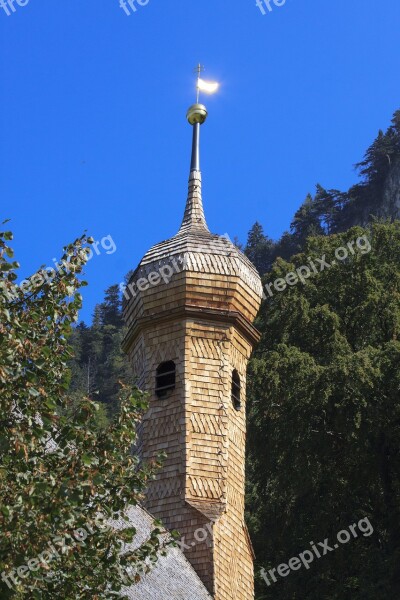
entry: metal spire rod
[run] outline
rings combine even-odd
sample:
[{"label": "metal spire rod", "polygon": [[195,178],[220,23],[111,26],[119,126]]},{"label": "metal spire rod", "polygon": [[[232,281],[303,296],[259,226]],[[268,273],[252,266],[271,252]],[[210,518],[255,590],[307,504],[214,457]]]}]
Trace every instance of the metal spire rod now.
[{"label": "metal spire rod", "polygon": [[191,164],[190,171],[200,171],[200,123],[195,123],[193,126],[192,150],[191,159]]},{"label": "metal spire rod", "polygon": [[199,99],[200,89],[199,83],[201,72],[204,72],[205,68],[199,63],[197,67],[195,68],[194,72],[197,73],[197,83],[196,87],[197,91],[196,98],[196,103],[199,103]]},{"label": "metal spire rod", "polygon": [[190,170],[191,172],[200,171],[200,127],[205,121],[207,117],[207,111],[205,106],[199,103],[199,98],[200,88],[199,81],[201,72],[204,71],[204,67],[199,63],[193,72],[197,73],[197,85],[196,104],[193,105],[188,109],[187,118],[189,122],[193,127],[192,149],[191,158],[191,165]]}]

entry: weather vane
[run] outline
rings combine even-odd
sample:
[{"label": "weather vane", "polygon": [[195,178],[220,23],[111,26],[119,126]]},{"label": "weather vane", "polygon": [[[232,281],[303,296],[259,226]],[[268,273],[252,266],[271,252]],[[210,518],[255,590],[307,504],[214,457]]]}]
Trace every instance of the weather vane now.
[{"label": "weather vane", "polygon": [[200,76],[204,69],[200,62],[194,71],[197,75],[196,94],[196,103],[189,107],[186,117],[188,121],[193,127],[192,155],[191,158],[191,172],[200,172],[200,126],[206,121],[208,113],[206,107],[202,104],[199,103],[199,99],[200,91],[211,94],[217,91],[219,84],[215,82],[204,81]]},{"label": "weather vane", "polygon": [[207,82],[201,78],[201,73],[205,71],[205,68],[199,63],[193,71],[197,74],[196,95],[196,103],[199,103],[199,96],[201,91],[211,94],[216,92],[219,87],[219,83],[215,82]]}]

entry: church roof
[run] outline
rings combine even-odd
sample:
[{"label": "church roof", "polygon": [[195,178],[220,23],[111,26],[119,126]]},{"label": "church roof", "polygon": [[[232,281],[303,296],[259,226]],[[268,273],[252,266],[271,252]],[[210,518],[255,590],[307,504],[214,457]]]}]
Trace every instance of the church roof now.
[{"label": "church roof", "polygon": [[[191,565],[178,547],[169,547],[166,556],[160,556],[154,566],[148,574],[142,576],[139,582],[129,587],[123,588],[122,593],[133,600],[212,600],[212,596],[208,592]],[[114,528],[123,529],[130,527],[135,527],[137,533],[132,544],[127,545],[126,550],[135,549],[145,542],[149,537],[152,529],[154,520],[149,513],[139,506],[131,506],[127,514],[129,521],[121,520],[111,522]],[[170,538],[167,532],[165,537]]]},{"label": "church roof", "polygon": [[263,291],[260,277],[255,267],[231,240],[226,236],[215,235],[211,233],[207,225],[204,213],[202,198],[202,180],[200,166],[200,126],[206,120],[207,114],[206,106],[199,104],[195,104],[189,108],[187,117],[193,129],[191,165],[189,178],[187,199],[183,219],[179,230],[176,235],[153,246],[144,256],[131,277],[128,285],[136,283],[153,273],[160,272],[162,267],[171,268],[171,263],[178,266],[177,271],[183,271],[205,275],[204,279],[210,281],[215,280],[216,285],[226,289],[236,286],[247,287],[257,307],[253,309],[251,317],[255,317]]},{"label": "church roof", "polygon": [[210,233],[205,219],[201,191],[201,171],[191,171],[189,179],[188,195],[183,220],[180,228],[176,235],[155,245],[146,253],[131,279],[139,279],[164,264],[170,264],[174,256],[183,265],[182,270],[194,271],[226,276],[239,276],[257,295],[262,296],[262,286],[258,272],[250,261],[231,241],[228,236],[221,236]]}]

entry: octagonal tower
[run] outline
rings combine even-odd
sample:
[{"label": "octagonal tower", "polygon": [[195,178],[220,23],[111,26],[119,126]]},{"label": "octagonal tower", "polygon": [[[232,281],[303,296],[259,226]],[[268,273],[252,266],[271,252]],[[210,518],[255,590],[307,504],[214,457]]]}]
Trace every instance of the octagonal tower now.
[{"label": "octagonal tower", "polygon": [[125,346],[141,388],[149,392],[149,409],[141,426],[139,451],[144,460],[149,460],[163,450],[167,455],[163,468],[149,487],[145,504],[150,513],[163,521],[167,529],[177,529],[183,537],[182,550],[215,600],[254,600],[252,549],[244,520],[246,412],[246,368],[253,346],[260,337],[252,324],[261,303],[262,287],[257,270],[228,238],[210,234],[203,211],[199,157],[200,128],[208,116],[204,105],[196,104],[188,110],[188,119],[193,128],[192,155],[187,202],[181,227],[175,236],[152,247],[144,256],[125,289],[124,315],[128,330]]}]

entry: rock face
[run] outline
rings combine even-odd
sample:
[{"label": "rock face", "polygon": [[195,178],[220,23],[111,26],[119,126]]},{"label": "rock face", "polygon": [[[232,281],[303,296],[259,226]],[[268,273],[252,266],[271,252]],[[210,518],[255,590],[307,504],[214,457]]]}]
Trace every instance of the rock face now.
[{"label": "rock face", "polygon": [[396,156],[392,159],[390,168],[384,182],[371,194],[370,189],[365,198],[362,194],[355,198],[354,202],[349,204],[343,211],[343,223],[339,230],[344,231],[351,227],[356,226],[366,227],[375,218],[393,221],[400,218],[400,156]]},{"label": "rock face", "polygon": [[400,158],[397,158],[392,167],[387,178],[384,186],[382,203],[381,216],[392,219],[400,219]]}]

